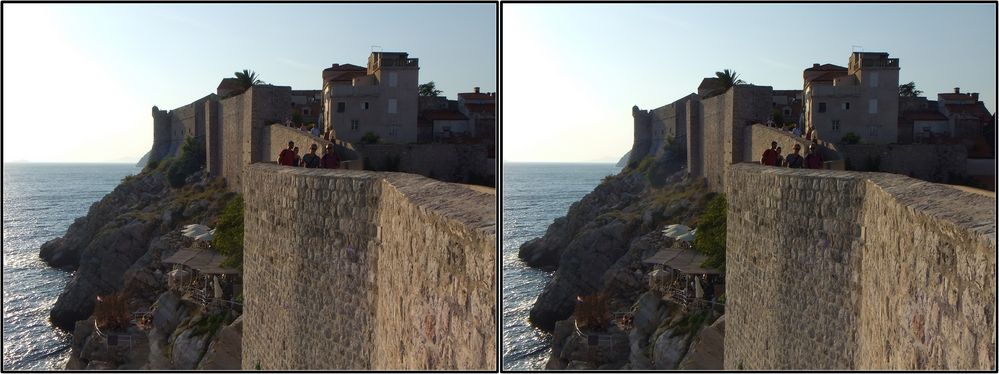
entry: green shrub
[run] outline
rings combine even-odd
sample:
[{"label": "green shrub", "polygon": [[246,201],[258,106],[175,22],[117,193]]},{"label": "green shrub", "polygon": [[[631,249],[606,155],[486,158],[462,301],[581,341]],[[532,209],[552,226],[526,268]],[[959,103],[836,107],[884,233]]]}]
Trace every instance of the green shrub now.
[{"label": "green shrub", "polygon": [[242,198],[237,195],[229,200],[218,220],[212,242],[213,247],[226,257],[222,264],[224,267],[233,268],[242,268],[243,242],[243,232],[244,202]]},{"label": "green shrub", "polygon": [[155,170],[162,173],[165,173],[172,163],[173,163],[174,159],[172,156],[168,156],[156,162]]},{"label": "green shrub", "polygon": [[166,176],[171,185],[176,188],[182,186],[186,178],[196,172],[203,168],[206,163],[206,152],[203,144],[196,142],[193,138],[188,137],[183,145],[179,156],[171,164],[167,169]]},{"label": "green shrub", "polygon": [[848,132],[848,133],[844,135],[841,139],[841,143],[850,145],[851,144],[858,144],[860,141],[860,136],[852,132]]},{"label": "green shrub", "polygon": [[727,203],[724,194],[718,194],[709,202],[705,211],[698,219],[697,230],[693,243],[696,249],[708,257],[702,266],[718,268],[723,270],[725,265]]},{"label": "green shrub", "polygon": [[361,144],[373,144],[378,143],[379,139],[380,141],[380,136],[372,132],[366,132],[362,137],[360,141]]},{"label": "green shrub", "polygon": [[645,172],[652,165],[654,161],[654,157],[650,155],[651,156],[647,156],[640,161],[635,171],[640,172]]}]

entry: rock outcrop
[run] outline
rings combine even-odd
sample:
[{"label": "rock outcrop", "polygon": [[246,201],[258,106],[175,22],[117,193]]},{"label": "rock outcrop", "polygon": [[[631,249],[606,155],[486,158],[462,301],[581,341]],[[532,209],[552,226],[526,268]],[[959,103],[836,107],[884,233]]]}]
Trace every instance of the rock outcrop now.
[{"label": "rock outcrop", "polygon": [[94,307],[97,295],[106,295],[122,290],[127,283],[131,296],[140,296],[150,303],[163,288],[162,281],[164,268],[160,262],[168,253],[163,253],[164,249],[177,250],[178,234],[171,238],[171,243],[153,243],[162,234],[178,229],[184,223],[205,221],[217,215],[225,198],[224,182],[206,180],[203,173],[194,174],[183,188],[173,189],[169,187],[162,173],[148,170],[136,176],[128,177],[110,193],[92,206],[86,216],[76,220],[63,236],[43,244],[39,256],[52,266],[76,271],[50,312],[50,319],[55,326],[67,330],[72,330],[76,321],[89,317]]},{"label": "rock outcrop", "polygon": [[[530,240],[521,246],[518,255],[529,266],[555,271],[553,279],[547,284],[530,311],[531,324],[543,330],[551,332],[556,321],[568,318],[573,311],[575,297],[601,291],[609,283],[623,283],[622,289],[629,289],[628,284],[635,285],[636,280],[632,274],[644,256],[655,253],[648,241],[639,239],[657,229],[663,221],[680,222],[688,221],[706,203],[705,194],[697,181],[687,180],[682,172],[663,177],[663,173],[676,170],[682,162],[665,157],[658,160],[650,160],[636,169],[625,169],[619,175],[606,179],[589,194],[571,206],[567,215],[554,221],[543,237]],[[610,279],[604,279],[609,271]]]}]

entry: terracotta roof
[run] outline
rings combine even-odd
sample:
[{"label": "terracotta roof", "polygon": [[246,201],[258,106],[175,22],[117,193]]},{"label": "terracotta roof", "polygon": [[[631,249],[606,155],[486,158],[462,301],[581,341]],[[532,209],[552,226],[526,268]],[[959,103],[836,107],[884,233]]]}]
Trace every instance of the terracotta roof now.
[{"label": "terracotta roof", "polygon": [[821,74],[807,81],[810,82],[821,81],[832,81],[836,78],[847,75],[847,73],[844,69],[844,71],[829,71]]},{"label": "terracotta roof", "polygon": [[473,93],[458,93],[457,97],[467,100],[495,100],[495,93],[477,93],[471,92]]},{"label": "terracotta roof", "polygon": [[847,71],[848,69],[844,67],[832,64],[822,64],[822,65],[810,67],[805,69],[805,71]]},{"label": "terracotta roof", "polygon": [[427,110],[421,113],[421,115],[425,120],[433,121],[436,120],[467,120],[466,116],[460,112],[453,110]]},{"label": "terracotta roof", "polygon": [[955,100],[953,101],[962,100],[975,100],[971,94],[959,93],[943,93],[939,94],[938,93],[938,97],[946,100]]},{"label": "terracotta roof", "polygon": [[923,111],[908,111],[903,113],[903,119],[907,121],[945,121],[949,119],[943,114],[935,110],[925,110]]},{"label": "terracotta roof", "polygon": [[349,64],[334,64],[332,67],[324,69],[322,72],[323,81],[348,81],[356,77],[366,75],[367,73],[367,68]]},{"label": "terracotta roof", "polygon": [[472,113],[495,114],[496,110],[495,107],[495,103],[490,103],[486,104],[464,104],[468,112]]},{"label": "terracotta roof", "polygon": [[974,104],[945,104],[946,109],[951,113],[962,114],[966,114],[976,116],[983,120],[987,120],[991,118],[992,115],[987,110],[982,102],[979,102]]}]

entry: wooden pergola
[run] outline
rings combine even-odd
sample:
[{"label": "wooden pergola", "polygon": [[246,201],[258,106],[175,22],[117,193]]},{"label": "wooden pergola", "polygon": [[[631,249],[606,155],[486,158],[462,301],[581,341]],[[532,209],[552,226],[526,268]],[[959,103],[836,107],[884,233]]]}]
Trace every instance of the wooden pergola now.
[{"label": "wooden pergola", "polygon": [[708,258],[692,249],[684,248],[667,248],[659,251],[654,255],[642,261],[654,265],[658,271],[666,272],[669,276],[651,280],[652,288],[662,293],[665,299],[671,300],[681,305],[686,309],[692,307],[705,307],[717,303],[713,301],[714,297],[721,293],[715,292],[715,283],[723,285],[723,280],[724,273],[720,270],[701,266]]}]

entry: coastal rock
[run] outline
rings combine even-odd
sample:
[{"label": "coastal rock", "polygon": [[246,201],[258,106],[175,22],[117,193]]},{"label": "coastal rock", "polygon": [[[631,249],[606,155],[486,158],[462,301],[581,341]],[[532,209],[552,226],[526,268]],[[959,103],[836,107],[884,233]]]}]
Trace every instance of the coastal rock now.
[{"label": "coastal rock", "polygon": [[600,227],[593,227],[580,233],[565,249],[560,260],[560,265],[553,279],[547,284],[530,311],[530,321],[542,330],[551,331],[556,321],[567,318],[572,313],[576,296],[592,294],[603,287],[601,278],[619,256],[625,253],[628,247],[628,242],[640,223],[636,220],[628,221],[613,220]]},{"label": "coastal rock", "polygon": [[123,223],[119,226],[111,226],[98,233],[84,251],[78,269],[58,299],[50,314],[50,318],[53,324],[65,330],[70,330],[77,320],[85,319],[90,315],[94,307],[97,295],[106,295],[117,291],[123,287],[123,275],[133,262],[144,254],[148,243],[159,222],[135,220]]},{"label": "coastal rock", "polygon": [[89,246],[94,237],[100,233],[108,223],[137,205],[149,205],[168,188],[162,175],[153,173],[132,178],[116,187],[113,191],[91,206],[87,215],[76,219],[67,230],[66,234],[61,237],[48,241],[41,246],[39,255],[45,262],[51,266],[66,270],[76,270],[83,253]]},{"label": "coastal rock", "polygon": [[724,369],[724,340],[725,316],[723,315],[712,324],[699,332],[691,344],[688,352],[680,364],[678,368],[682,370],[717,370],[719,371]]},{"label": "coastal rock", "polygon": [[207,351],[196,368],[199,370],[241,370],[241,364],[242,315],[240,316],[229,325],[219,330],[212,340]]},{"label": "coastal rock", "polygon": [[188,370],[195,369],[202,357],[206,353],[207,346],[212,334],[204,332],[198,334],[195,328],[187,328],[177,334],[172,346],[171,357],[174,368],[181,370]]},{"label": "coastal rock", "polygon": [[675,330],[671,328],[663,332],[657,339],[654,346],[653,353],[654,369],[659,370],[672,370],[677,368],[677,366],[682,359],[688,346],[688,336],[685,334],[680,334],[676,336],[672,336]]}]

